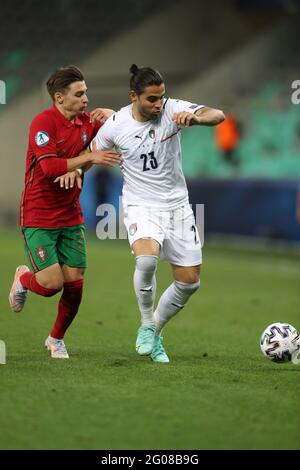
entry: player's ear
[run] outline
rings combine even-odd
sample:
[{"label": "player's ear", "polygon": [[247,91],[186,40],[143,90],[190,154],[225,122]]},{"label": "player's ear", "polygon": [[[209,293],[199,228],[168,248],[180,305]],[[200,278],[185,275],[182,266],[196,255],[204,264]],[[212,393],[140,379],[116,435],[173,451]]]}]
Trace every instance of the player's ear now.
[{"label": "player's ear", "polygon": [[54,101],[59,103],[60,104],[64,103],[63,102],[63,93],[59,92],[55,92],[54,95]]},{"label": "player's ear", "polygon": [[129,95],[132,102],[135,102],[137,99],[137,95],[135,91],[134,90],[130,90]]}]

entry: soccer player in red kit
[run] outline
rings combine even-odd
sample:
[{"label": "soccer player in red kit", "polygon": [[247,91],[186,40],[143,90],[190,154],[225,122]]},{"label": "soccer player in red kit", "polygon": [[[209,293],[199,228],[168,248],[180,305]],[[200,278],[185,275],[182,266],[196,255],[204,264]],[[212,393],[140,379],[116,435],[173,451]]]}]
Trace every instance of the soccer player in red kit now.
[{"label": "soccer player in red kit", "polygon": [[[120,163],[120,156],[118,152],[112,151],[85,153],[84,150],[96,134],[100,126],[114,111],[98,108],[91,113],[84,112],[88,102],[86,85],[81,71],[76,66],[68,66],[55,71],[47,81],[47,89],[53,100],[53,106],[43,111],[33,119],[30,128],[26,163],[25,186],[20,203],[20,225],[25,245],[25,250],[33,272],[25,265],[19,266],[16,271],[9,297],[10,306],[14,312],[20,312],[24,305],[28,290],[48,298],[63,290],[58,306],[58,314],[53,328],[45,343],[53,358],[69,358],[63,338],[66,331],[77,313],[82,297],[84,271],[86,266],[86,246],[84,232],[84,222],[79,200],[80,188],[73,182],[81,173],[84,166],[93,164],[113,166]],[[69,191],[54,183],[55,179],[69,171]]]}]

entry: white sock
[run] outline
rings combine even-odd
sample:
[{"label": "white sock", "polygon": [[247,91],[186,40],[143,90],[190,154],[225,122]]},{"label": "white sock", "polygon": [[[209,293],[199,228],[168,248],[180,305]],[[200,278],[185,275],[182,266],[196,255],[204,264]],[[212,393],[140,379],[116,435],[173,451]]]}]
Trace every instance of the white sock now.
[{"label": "white sock", "polygon": [[141,325],[154,325],[153,312],[153,307],[155,299],[156,289],[156,281],[155,274],[157,266],[158,258],[157,256],[147,255],[136,256],[136,268],[134,274],[134,287],[137,298],[139,308],[141,315]]},{"label": "white sock", "polygon": [[198,289],[200,285],[200,281],[192,284],[183,283],[175,280],[164,292],[161,296],[155,312],[154,313],[154,319],[156,327],[156,334],[159,335],[162,329],[168,321],[182,309],[185,305],[191,295]]}]

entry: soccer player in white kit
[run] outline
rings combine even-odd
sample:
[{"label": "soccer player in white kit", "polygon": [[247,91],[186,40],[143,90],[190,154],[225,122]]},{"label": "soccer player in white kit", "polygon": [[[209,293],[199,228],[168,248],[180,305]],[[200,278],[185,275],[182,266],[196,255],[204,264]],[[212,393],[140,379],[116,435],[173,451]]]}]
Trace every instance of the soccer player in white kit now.
[{"label": "soccer player in white kit", "polygon": [[[167,363],[169,359],[163,346],[161,332],[166,323],[184,307],[190,297],[200,287],[200,266],[202,262],[201,246],[193,213],[189,205],[188,193],[181,165],[181,148],[180,137],[182,129],[191,125],[216,125],[224,120],[223,111],[185,101],[165,98],[165,87],[161,73],[148,67],[138,68],[134,63],[131,67],[130,92],[131,104],[123,108],[108,119],[98,132],[93,142],[93,150],[108,150],[114,147],[122,153],[123,193],[124,220],[128,233],[129,242],[136,261],[134,276],[134,287],[141,316],[141,325],[138,331],[136,346],[137,353],[141,355],[150,355],[153,361]],[[162,295],[154,312],[156,284],[155,274],[159,257],[171,263],[174,280]]]}]

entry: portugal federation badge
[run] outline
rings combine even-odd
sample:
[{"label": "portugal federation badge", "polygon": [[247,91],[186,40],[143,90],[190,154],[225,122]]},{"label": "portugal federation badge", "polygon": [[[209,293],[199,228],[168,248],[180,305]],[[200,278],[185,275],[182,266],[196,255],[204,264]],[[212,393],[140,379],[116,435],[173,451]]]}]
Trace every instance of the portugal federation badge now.
[{"label": "portugal federation badge", "polygon": [[83,130],[82,133],[81,138],[84,144],[86,144],[88,139],[88,136],[85,130]]},{"label": "portugal federation badge", "polygon": [[46,258],[47,253],[46,249],[42,247],[38,247],[36,251],[36,254],[41,261],[44,262]]}]

